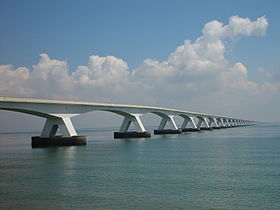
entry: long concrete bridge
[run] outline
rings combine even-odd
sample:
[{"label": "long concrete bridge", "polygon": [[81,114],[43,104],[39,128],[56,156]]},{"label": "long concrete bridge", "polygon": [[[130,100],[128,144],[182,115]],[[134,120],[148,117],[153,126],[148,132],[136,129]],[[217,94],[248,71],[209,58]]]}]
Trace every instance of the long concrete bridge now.
[{"label": "long concrete bridge", "polygon": [[[86,136],[78,136],[76,131],[71,121],[71,118],[79,115],[93,111],[105,111],[114,113],[124,117],[123,121],[118,132],[114,132],[114,138],[127,138],[150,137],[152,136],[145,128],[140,118],[143,115],[147,113],[152,113],[161,117],[161,121],[157,130],[153,130],[155,135],[162,134],[178,134],[184,132],[225,128],[252,125],[257,122],[237,118],[194,112],[165,108],[149,106],[135,105],[104,103],[86,102],[44,99],[24,98],[0,96],[0,110],[6,110],[24,113],[46,118],[46,122],[42,131],[41,136],[32,137],[32,147],[56,146],[77,145],[86,144]],[[175,115],[184,118],[182,125],[178,127],[174,120]],[[128,131],[128,130],[132,122],[137,130],[135,131]],[[63,136],[56,136],[56,133],[58,128]],[[165,129],[167,122],[171,129]],[[186,127],[190,124],[189,128]]]}]

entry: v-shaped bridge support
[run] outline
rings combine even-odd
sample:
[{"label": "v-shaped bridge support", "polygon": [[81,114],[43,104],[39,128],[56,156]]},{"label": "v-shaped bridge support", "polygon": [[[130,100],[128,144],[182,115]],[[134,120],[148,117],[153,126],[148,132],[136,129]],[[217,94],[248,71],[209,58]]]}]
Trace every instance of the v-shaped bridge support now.
[{"label": "v-shaped bridge support", "polygon": [[41,132],[41,137],[51,137],[55,136],[56,133],[58,129],[59,129],[62,135],[62,136],[66,137],[77,136],[77,134],[73,125],[70,119],[71,118],[51,118],[53,119],[48,118],[45,123],[42,133]]},{"label": "v-shaped bridge support", "polygon": [[[147,132],[140,118],[140,116],[143,114],[125,114],[122,124],[120,128],[119,132],[114,132],[114,138],[132,138],[147,137],[151,137],[151,133]],[[128,132],[129,126],[133,123],[137,131],[132,131]]]}]

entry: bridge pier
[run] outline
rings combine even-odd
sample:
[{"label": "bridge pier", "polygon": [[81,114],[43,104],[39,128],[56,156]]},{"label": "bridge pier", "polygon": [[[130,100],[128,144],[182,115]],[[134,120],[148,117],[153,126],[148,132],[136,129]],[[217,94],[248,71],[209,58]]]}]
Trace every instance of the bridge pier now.
[{"label": "bridge pier", "polygon": [[[125,117],[120,128],[119,132],[114,132],[114,138],[136,138],[151,137],[151,134],[145,130],[144,126],[140,118],[140,116],[143,114],[125,114]],[[137,130],[138,131],[127,132],[132,122]]]},{"label": "bridge pier", "polygon": [[45,137],[37,136],[33,136],[32,139],[31,144],[32,148],[52,147],[65,146],[71,146],[86,145],[86,137],[84,136],[73,136],[69,137],[59,136]]},{"label": "bridge pier", "polygon": [[224,122],[222,118],[218,118],[217,121],[217,122],[221,129],[226,128],[228,127],[224,124]]},{"label": "bridge pier", "polygon": [[231,118],[231,125],[232,127],[236,127],[236,123],[234,119],[233,121]]},{"label": "bridge pier", "polygon": [[[182,133],[182,130],[180,129],[178,129],[177,125],[176,125],[174,120],[174,116],[161,114],[162,119],[159,126],[157,130],[154,130],[154,134],[156,135],[165,134],[178,134]],[[169,125],[170,125],[171,129],[164,129],[165,125],[166,127],[167,121]]]},{"label": "bridge pier", "polygon": [[230,122],[229,119],[225,119],[227,128],[231,128],[232,127]]},{"label": "bridge pier", "polygon": [[[36,136],[32,137],[32,139],[31,144],[32,148],[46,147],[61,146],[69,146],[82,145],[86,145],[86,137],[84,136],[77,136],[77,134],[73,125],[70,119],[70,117],[66,118],[52,117],[54,118],[47,118],[43,130],[41,134],[41,136]],[[63,136],[55,136],[55,133],[56,135],[58,128]]]},{"label": "bridge pier", "polygon": [[[213,129],[220,129],[220,127],[217,122],[217,119],[215,118],[209,118],[209,126]],[[211,127],[212,122],[214,124],[215,125]]]},{"label": "bridge pier", "polygon": [[[212,130],[212,129],[209,125],[206,117],[197,116],[197,117],[199,120],[197,126],[199,128],[201,129],[199,130]],[[203,123],[205,127],[200,126],[202,125]]]},{"label": "bridge pier", "polygon": [[[184,118],[184,120],[181,127],[183,133],[184,132],[195,132],[200,130],[196,125],[194,119],[194,117],[190,117],[186,115],[179,115]],[[189,122],[191,126],[191,128],[186,128],[186,127]]]}]

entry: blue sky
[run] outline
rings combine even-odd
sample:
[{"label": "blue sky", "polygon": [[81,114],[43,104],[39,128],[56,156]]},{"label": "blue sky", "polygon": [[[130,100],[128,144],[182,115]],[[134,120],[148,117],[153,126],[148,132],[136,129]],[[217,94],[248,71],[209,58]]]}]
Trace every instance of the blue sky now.
[{"label": "blue sky", "polygon": [[179,45],[186,39],[194,40],[201,35],[201,29],[206,22],[216,20],[226,23],[231,15],[236,15],[253,19],[265,15],[269,22],[266,36],[262,38],[256,37],[244,38],[234,47],[234,51],[227,54],[233,61],[238,60],[246,63],[250,70],[261,66],[275,72],[279,65],[279,57],[280,17],[279,13],[280,5],[279,1],[253,1],[249,0],[237,1],[226,0],[210,1],[187,1],[179,0],[175,1],[157,0],[126,1],[122,0],[78,1],[69,0],[51,1],[28,1],[1,0],[0,5],[0,25],[1,29],[0,50],[0,64],[12,64],[17,67],[22,66],[30,67],[37,61],[39,53],[47,53],[53,58],[68,60],[71,71],[79,65],[83,65],[87,63],[88,56],[95,54],[102,56],[112,55],[125,59],[132,69],[141,63],[146,58],[151,58],[159,60],[164,60]]},{"label": "blue sky", "polygon": [[[98,1],[50,0],[46,1],[36,0],[0,0],[0,95],[28,97],[52,98],[121,103],[152,105],[240,117],[260,121],[279,121],[280,85],[280,1],[274,0],[222,0],[189,1],[177,0],[126,0],[103,0]],[[27,119],[0,111],[0,129],[9,129],[15,124]],[[112,120],[109,116],[104,122],[105,124]],[[40,123],[35,125],[42,127]]]}]

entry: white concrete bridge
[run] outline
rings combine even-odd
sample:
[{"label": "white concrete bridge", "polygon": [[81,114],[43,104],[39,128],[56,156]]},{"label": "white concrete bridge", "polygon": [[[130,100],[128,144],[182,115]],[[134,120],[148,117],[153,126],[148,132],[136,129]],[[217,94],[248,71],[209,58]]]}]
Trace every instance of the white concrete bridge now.
[{"label": "white concrete bridge", "polygon": [[[256,122],[237,118],[194,112],[165,108],[149,106],[120,104],[106,103],[82,102],[76,101],[54,100],[46,99],[24,98],[0,96],[0,110],[6,110],[24,113],[46,118],[46,121],[40,137],[35,137],[31,140],[34,147],[39,146],[47,146],[59,141],[64,145],[76,145],[75,141],[81,141],[81,144],[85,144],[85,137],[78,136],[74,127],[71,121],[72,117],[93,111],[105,111],[114,113],[123,116],[124,118],[119,131],[114,133],[114,138],[151,137],[151,135],[145,128],[140,118],[143,115],[147,113],[152,113],[161,117],[161,121],[158,130],[154,130],[154,134],[162,134],[179,133],[189,131],[194,131],[243,126],[256,124]],[[179,116],[184,119],[183,123],[179,126],[175,124],[174,117]],[[130,126],[132,122],[137,130],[134,132],[129,132],[128,129]],[[55,136],[58,129],[60,130],[62,137]],[[168,123],[171,129],[164,129],[167,123]],[[186,128],[189,123],[192,128]],[[62,138],[69,143],[63,143]],[[51,141],[52,143],[43,144],[48,141]]]}]

